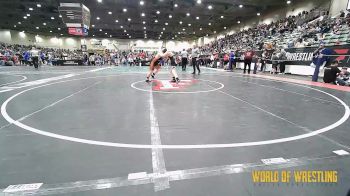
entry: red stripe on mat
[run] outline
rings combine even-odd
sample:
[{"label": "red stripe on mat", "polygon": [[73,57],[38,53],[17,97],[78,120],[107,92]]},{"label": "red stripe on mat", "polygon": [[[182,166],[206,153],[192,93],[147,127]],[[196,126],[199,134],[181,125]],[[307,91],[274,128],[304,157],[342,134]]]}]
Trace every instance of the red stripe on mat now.
[{"label": "red stripe on mat", "polygon": [[341,86],[325,83],[308,81],[304,80],[300,80],[289,78],[285,78],[273,76],[262,75],[258,75],[252,74],[253,75],[249,75],[249,76],[262,78],[275,80],[289,82],[294,83],[307,85],[314,86],[331,89],[348,92],[350,92],[350,87],[345,86]]}]

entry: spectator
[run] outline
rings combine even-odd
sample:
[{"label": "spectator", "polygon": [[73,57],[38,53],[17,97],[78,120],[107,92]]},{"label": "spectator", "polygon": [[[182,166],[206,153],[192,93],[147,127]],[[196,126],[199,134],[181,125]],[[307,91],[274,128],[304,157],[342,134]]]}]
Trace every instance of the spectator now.
[{"label": "spectator", "polygon": [[338,68],[338,61],[333,61],[330,66],[325,68],[323,80],[326,83],[336,84],[336,81],[337,77],[341,71]]},{"label": "spectator", "polygon": [[347,69],[347,67],[343,67],[340,73],[339,74],[338,78],[336,80],[337,84],[341,85],[342,86],[350,86],[350,78],[349,80],[350,73]]}]

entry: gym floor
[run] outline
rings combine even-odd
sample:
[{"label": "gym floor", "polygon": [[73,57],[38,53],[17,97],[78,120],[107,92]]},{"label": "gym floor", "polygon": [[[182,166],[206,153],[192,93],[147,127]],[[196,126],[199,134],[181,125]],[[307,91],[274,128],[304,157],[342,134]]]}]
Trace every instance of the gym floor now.
[{"label": "gym floor", "polygon": [[[35,70],[31,67],[0,67],[0,97],[1,105],[0,132],[0,195],[10,194],[4,192],[9,185],[43,183],[39,189],[22,191],[14,194],[57,195],[196,195],[200,196],[209,195],[261,195],[265,196],[296,195],[347,195],[350,188],[350,156],[345,152],[350,152],[350,125],[349,114],[350,94],[346,87],[342,89],[334,89],[315,85],[292,82],[279,76],[253,75],[242,75],[242,71],[224,72],[206,69],[202,69],[201,75],[192,75],[190,70],[183,72],[179,71],[181,81],[178,85],[167,82],[171,79],[167,69],[163,69],[152,83],[144,83],[147,67],[45,67]],[[292,184],[254,183],[251,174],[255,170],[337,170],[339,183],[327,184]]]}]

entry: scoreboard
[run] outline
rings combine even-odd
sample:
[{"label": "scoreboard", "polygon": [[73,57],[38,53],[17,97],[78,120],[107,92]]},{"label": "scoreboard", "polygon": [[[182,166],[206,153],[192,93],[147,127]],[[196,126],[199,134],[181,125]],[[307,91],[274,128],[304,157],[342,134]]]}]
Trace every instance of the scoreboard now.
[{"label": "scoreboard", "polygon": [[60,3],[59,10],[59,12],[62,17],[62,19],[65,24],[68,28],[68,33],[72,35],[84,36],[88,35],[88,32],[90,25],[91,16],[89,8],[87,8],[84,4],[80,3]]}]

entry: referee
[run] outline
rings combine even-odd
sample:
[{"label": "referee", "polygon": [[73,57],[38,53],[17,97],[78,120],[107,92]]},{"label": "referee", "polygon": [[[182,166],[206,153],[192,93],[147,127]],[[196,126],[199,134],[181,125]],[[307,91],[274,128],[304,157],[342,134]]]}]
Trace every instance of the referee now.
[{"label": "referee", "polygon": [[36,70],[37,68],[38,70],[39,60],[39,50],[38,50],[34,47],[33,46],[31,51],[30,49],[31,59],[32,57],[32,62]]},{"label": "referee", "polygon": [[193,73],[191,74],[196,74],[196,67],[198,71],[198,75],[200,74],[199,61],[199,49],[197,48],[193,48],[192,51],[191,56],[192,54],[192,59]]},{"label": "referee", "polygon": [[186,71],[186,67],[188,62],[188,53],[184,48],[182,52],[181,51],[182,63],[182,71]]}]

